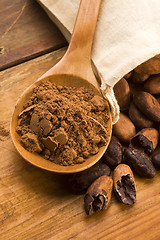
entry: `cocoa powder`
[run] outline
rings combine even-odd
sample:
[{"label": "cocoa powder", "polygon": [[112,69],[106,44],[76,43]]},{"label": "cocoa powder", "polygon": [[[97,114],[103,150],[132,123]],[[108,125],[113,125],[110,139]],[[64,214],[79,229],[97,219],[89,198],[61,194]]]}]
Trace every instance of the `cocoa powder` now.
[{"label": "cocoa powder", "polygon": [[9,131],[7,130],[2,126],[0,126],[0,141],[3,141],[5,137],[8,137],[9,135]]},{"label": "cocoa powder", "polygon": [[96,120],[100,123],[107,129],[107,124],[109,117],[108,109],[105,100],[100,96],[94,95],[92,91],[84,88],[75,88],[55,85],[49,81],[47,81],[42,83],[33,89],[33,92],[30,98],[26,103],[23,110],[19,115],[18,123],[16,131],[19,135],[22,146],[30,152],[37,152],[46,159],[52,161],[57,164],[64,165],[64,166],[69,165],[79,164],[85,161],[90,156],[98,153],[100,147],[105,145],[109,136],[100,125],[94,120]]},{"label": "cocoa powder", "polygon": [[0,136],[8,136],[9,135],[9,131],[7,130],[2,126],[0,126]]}]

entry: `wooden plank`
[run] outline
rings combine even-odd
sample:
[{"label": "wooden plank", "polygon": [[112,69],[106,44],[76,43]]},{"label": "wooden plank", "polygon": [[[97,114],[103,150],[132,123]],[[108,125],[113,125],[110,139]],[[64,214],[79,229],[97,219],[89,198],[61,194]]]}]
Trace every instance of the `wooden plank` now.
[{"label": "wooden plank", "polygon": [[35,0],[14,0],[16,1],[8,0],[1,0],[0,5],[0,66],[0,70],[13,66],[17,64],[49,52],[67,45],[66,41],[60,32]]},{"label": "wooden plank", "polygon": [[17,99],[24,89],[45,72],[61,58],[66,49],[62,49],[16,66],[12,68],[5,70],[0,73],[1,84],[0,89],[0,162],[1,169],[0,174],[0,239],[25,240],[35,239],[36,240],[42,240],[53,239],[57,240],[76,239],[100,239],[109,240],[113,239],[118,240],[143,240],[159,240],[160,232],[160,210],[159,206],[160,200],[160,173],[159,171],[154,179],[147,180],[136,177],[137,189],[137,201],[133,207],[126,206],[118,202],[113,193],[111,204],[108,210],[96,214],[90,217],[85,214],[83,207],[83,195],[73,195],[65,187],[63,180],[64,175],[59,175],[36,168],[22,159],[16,151],[8,134],[11,115]]}]

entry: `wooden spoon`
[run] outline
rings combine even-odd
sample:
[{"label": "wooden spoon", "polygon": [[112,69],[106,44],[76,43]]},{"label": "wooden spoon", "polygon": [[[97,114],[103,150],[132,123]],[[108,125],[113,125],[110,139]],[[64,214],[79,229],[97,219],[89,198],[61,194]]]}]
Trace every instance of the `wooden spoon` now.
[{"label": "wooden spoon", "polygon": [[[55,172],[65,173],[69,173],[78,172],[86,169],[90,167],[94,164],[101,158],[108,146],[110,139],[112,130],[112,126],[111,115],[108,121],[108,126],[106,130],[109,137],[108,140],[107,145],[102,147],[97,154],[87,159],[84,163],[78,164],[71,166],[62,166],[46,160],[36,153],[31,153],[22,147],[19,141],[19,137],[16,131],[17,122],[19,114],[22,112],[24,105],[30,97],[34,88],[42,82],[48,80],[58,85],[74,87],[78,88],[83,87],[88,89],[92,89],[96,95],[101,95],[100,88],[93,72],[91,62],[91,52],[93,39],[100,6],[101,4],[101,0],[81,0],[81,1],[76,21],[70,43],[68,48],[63,58],[59,62],[28,88],[25,91],[19,99],[16,105],[12,116],[11,123],[11,134],[13,142],[16,148],[22,157],[34,165],[47,170]],[[107,101],[108,111],[110,115],[110,109]]]}]

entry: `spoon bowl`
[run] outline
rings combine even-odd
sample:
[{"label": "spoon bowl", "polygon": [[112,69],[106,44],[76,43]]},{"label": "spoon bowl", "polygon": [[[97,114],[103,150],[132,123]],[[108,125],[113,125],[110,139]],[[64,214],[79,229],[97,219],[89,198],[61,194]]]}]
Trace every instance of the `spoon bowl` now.
[{"label": "spoon bowl", "polygon": [[109,115],[109,121],[107,115],[107,123],[108,125],[106,129],[97,121],[95,120],[103,129],[106,133],[108,137],[108,141],[106,145],[100,148],[98,153],[90,157],[83,163],[69,166],[63,166],[52,162],[45,159],[36,153],[32,153],[23,148],[19,140],[19,136],[16,131],[17,124],[19,115],[23,110],[23,106],[29,99],[32,93],[34,88],[39,85],[43,81],[49,81],[55,84],[65,86],[78,88],[83,87],[87,89],[91,89],[95,95],[99,95],[102,96],[99,85],[96,79],[92,69],[91,58],[91,50],[93,39],[94,34],[99,11],[101,0],[81,0],[78,14],[71,40],[68,48],[63,58],[53,67],[39,79],[33,83],[30,87],[25,90],[18,100],[13,113],[11,121],[11,134],[13,142],[17,150],[24,159],[36,166],[50,171],[61,173],[72,173],[81,171],[86,169],[90,167],[96,163],[102,156],[106,150],[110,141],[112,129],[112,124],[110,110],[108,102],[106,101],[107,106]]},{"label": "spoon bowl", "polygon": [[[43,169],[59,173],[73,173],[82,171],[90,167],[96,163],[103,155],[109,143],[108,141],[106,145],[105,145],[100,148],[98,153],[97,154],[90,157],[84,162],[80,164],[78,164],[67,166],[63,166],[50,161],[43,158],[40,154],[36,153],[32,153],[28,151],[24,148],[23,147],[20,142],[20,138],[17,132],[16,133],[16,128],[19,114],[22,112],[23,108],[22,109],[23,104],[21,103],[25,103],[28,98],[31,94],[30,90],[29,88],[25,95],[22,96],[16,106],[17,106],[13,114],[12,120],[11,123],[11,129],[12,139],[15,146],[17,150],[23,158],[32,164]],[[96,120],[91,117],[88,118],[90,118],[100,126],[106,134],[106,136],[110,138],[109,134],[103,126]]]}]

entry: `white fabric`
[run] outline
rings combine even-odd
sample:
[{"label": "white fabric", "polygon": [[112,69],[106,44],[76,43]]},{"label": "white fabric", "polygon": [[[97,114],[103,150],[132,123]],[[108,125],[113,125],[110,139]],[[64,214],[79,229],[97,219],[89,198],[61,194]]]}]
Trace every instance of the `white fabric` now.
[{"label": "white fabric", "polygon": [[[100,74],[102,83],[101,88],[105,97],[107,97],[111,105],[113,121],[114,124],[118,120],[119,108],[114,96],[112,87],[126,74],[137,66],[155,55],[160,53],[160,0],[102,0],[102,2],[93,45],[92,55],[92,59],[97,69]],[[37,0],[42,6],[67,39],[69,42],[79,6],[80,0]]]}]

